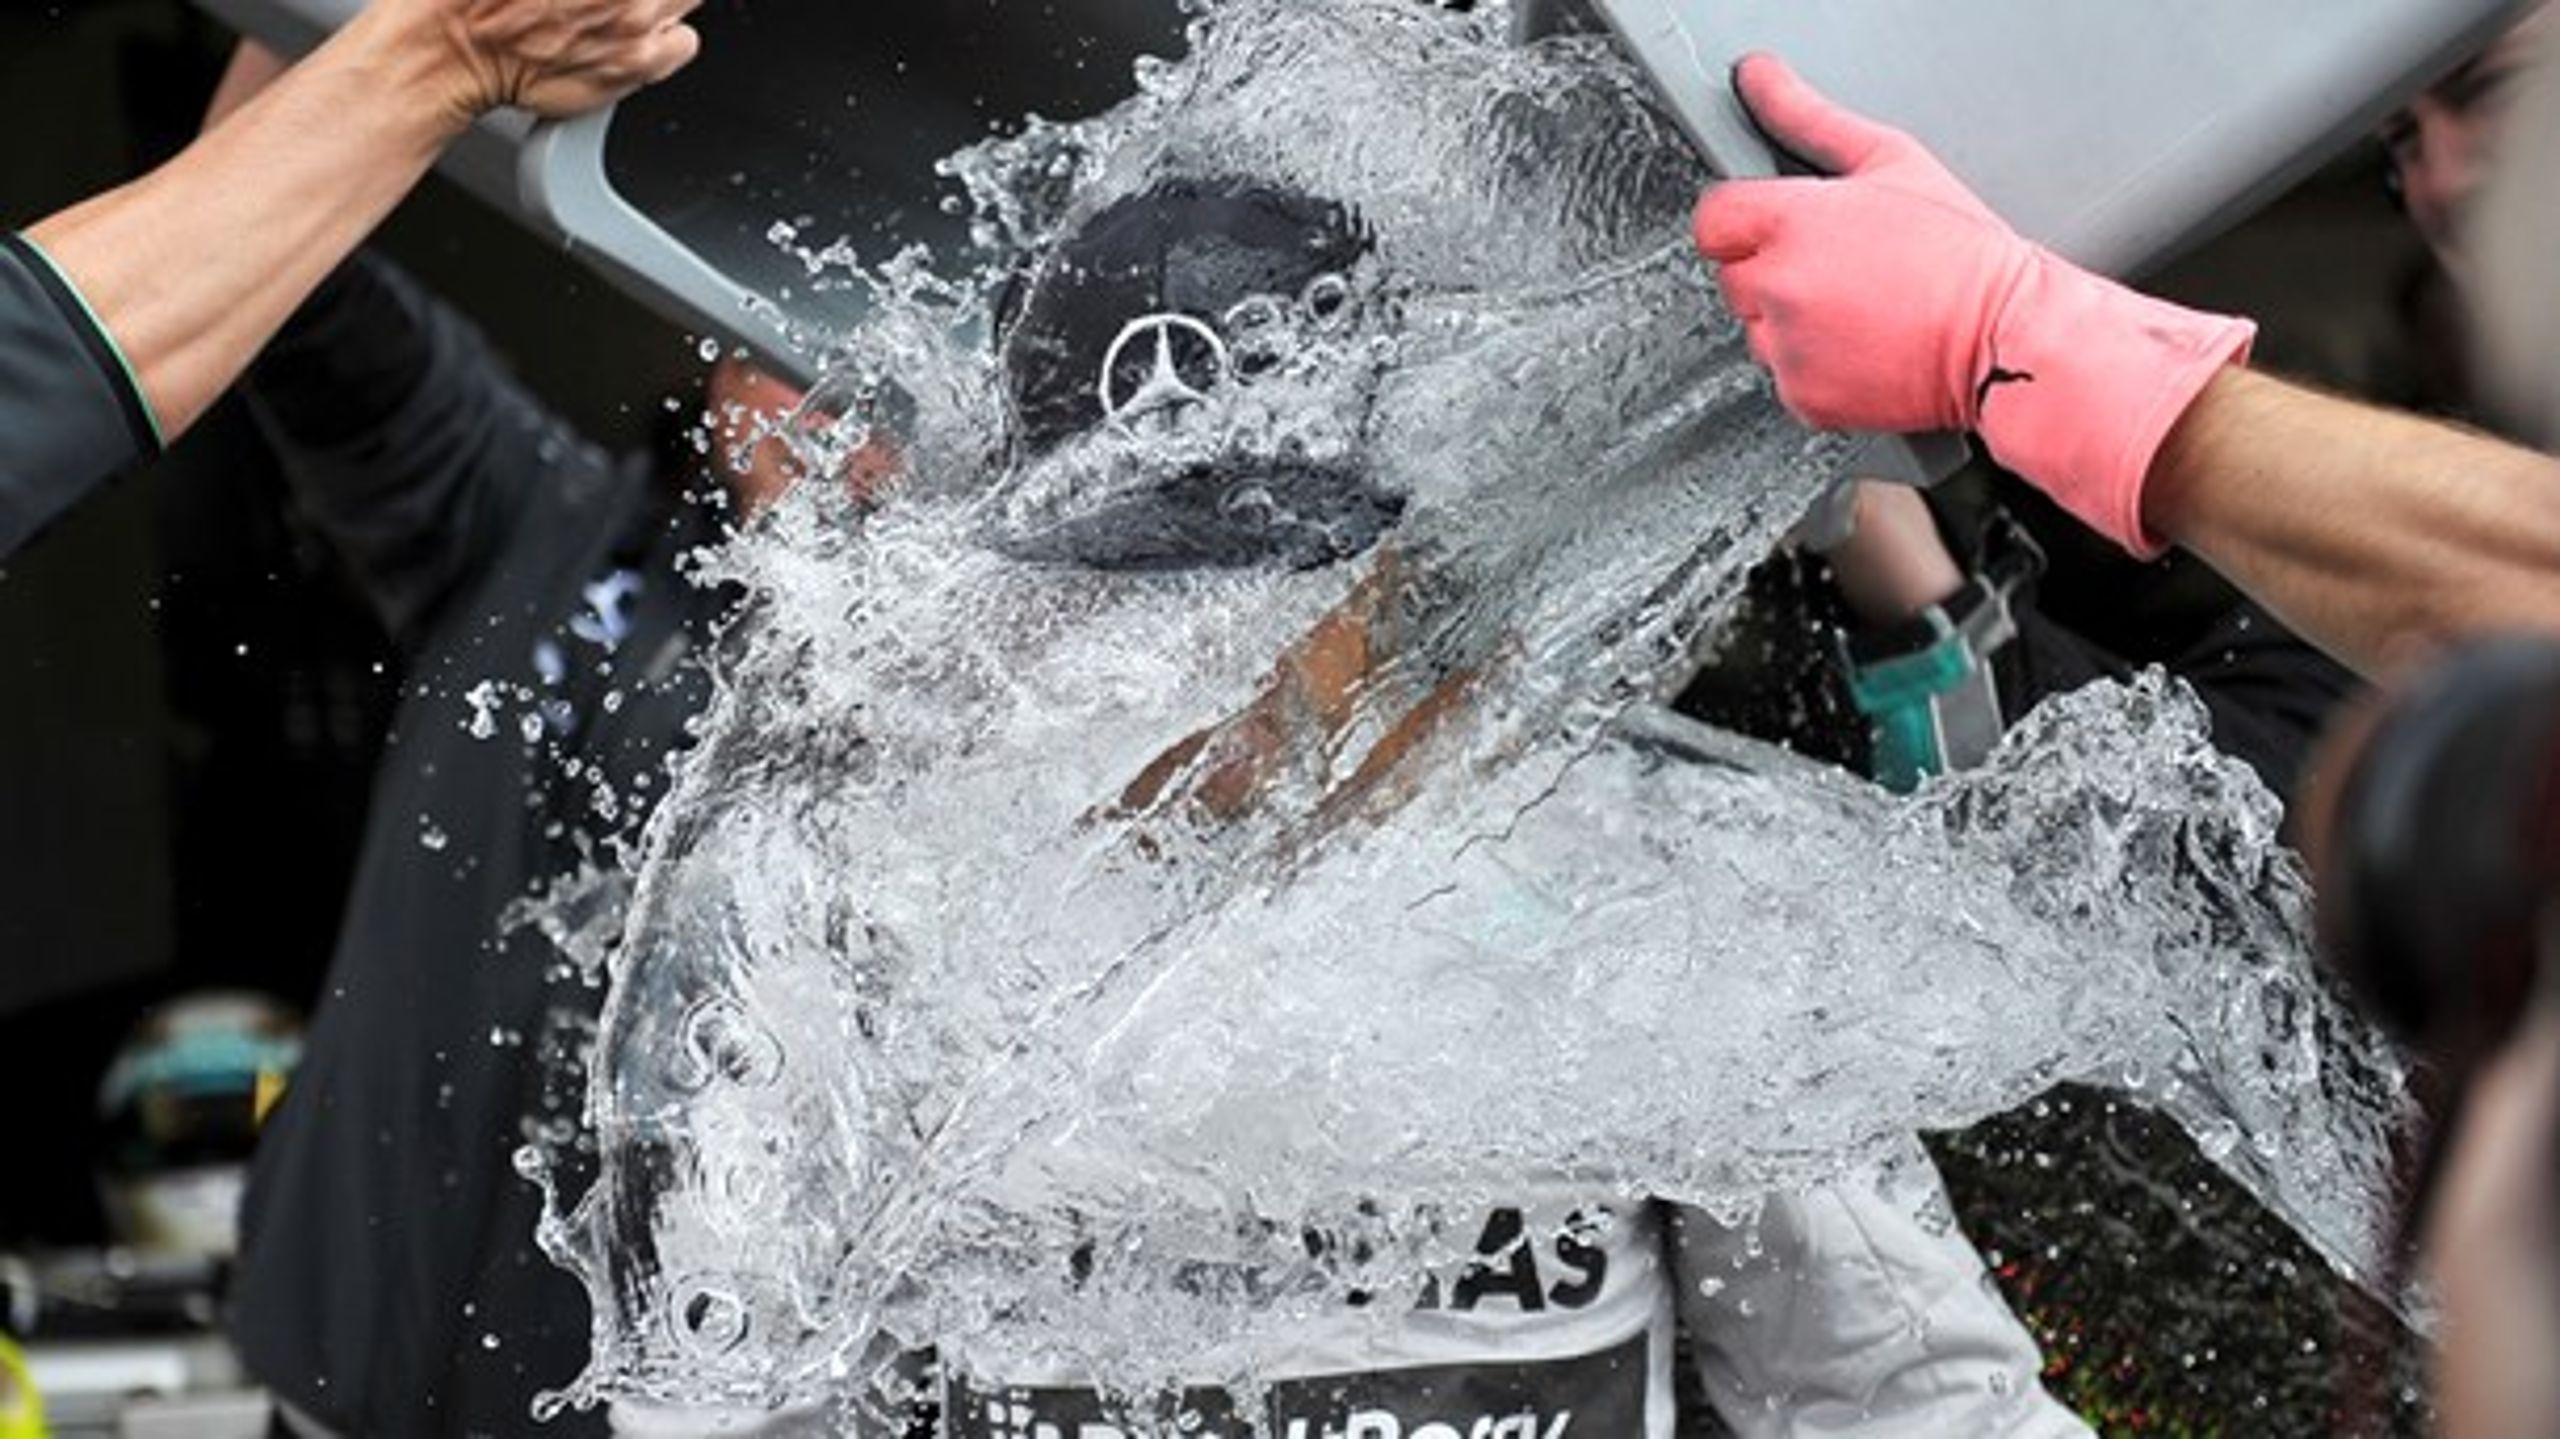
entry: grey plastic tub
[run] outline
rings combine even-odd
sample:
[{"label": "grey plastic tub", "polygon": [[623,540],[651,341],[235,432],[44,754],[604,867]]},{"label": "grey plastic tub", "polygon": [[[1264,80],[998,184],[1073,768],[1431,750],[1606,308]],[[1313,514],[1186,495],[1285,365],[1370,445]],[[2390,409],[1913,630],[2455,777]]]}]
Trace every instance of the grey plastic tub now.
[{"label": "grey plastic tub", "polygon": [[[2523,0],[1519,0],[1523,36],[1556,22],[1606,20],[1647,68],[1711,163],[1728,175],[1764,173],[1773,159],[1728,89],[1730,61],[1750,48],[1775,48],[1836,96],[1919,133],[2022,230],[2106,271],[2134,274],[2274,195],[2524,8]],[[707,40],[703,58],[683,74],[600,115],[552,126],[493,116],[451,154],[446,169],[489,201],[562,242],[681,325],[748,342],[806,376],[790,327],[841,325],[861,299],[823,291],[769,235],[776,220],[799,220],[805,243],[848,237],[867,260],[954,235],[933,160],[1027,110],[1063,117],[1115,101],[1139,53],[1173,54],[1181,42],[1176,0],[957,0],[875,5],[842,0],[712,0],[695,17]],[[300,51],[354,11],[356,0],[199,0],[236,27]]]},{"label": "grey plastic tub", "polygon": [[[823,286],[773,233],[777,221],[795,225],[801,246],[821,247],[844,237],[867,262],[884,259],[911,243],[951,244],[963,223],[942,205],[959,190],[932,172],[937,159],[1030,112],[1061,119],[1100,110],[1123,96],[1138,55],[1179,53],[1183,26],[1176,0],[948,0],[872,5],[849,0],[710,0],[691,18],[706,40],[701,57],[682,73],[599,114],[550,125],[511,112],[491,116],[451,150],[443,170],[490,203],[567,246],[620,286],[687,329],[749,344],[806,381],[810,359],[791,330],[839,328],[860,311],[860,295]],[[358,8],[357,0],[198,0],[205,10],[291,54],[307,51]]]},{"label": "grey plastic tub", "polygon": [[1516,16],[1524,37],[1597,14],[1640,60],[1712,166],[1729,177],[1770,174],[1779,162],[1731,92],[1731,64],[1755,48],[1778,52],[1832,97],[1917,134],[2018,229],[2082,263],[2118,275],[2138,274],[2258,207],[2373,127],[2399,102],[2528,11],[2534,0],[1523,0]]}]

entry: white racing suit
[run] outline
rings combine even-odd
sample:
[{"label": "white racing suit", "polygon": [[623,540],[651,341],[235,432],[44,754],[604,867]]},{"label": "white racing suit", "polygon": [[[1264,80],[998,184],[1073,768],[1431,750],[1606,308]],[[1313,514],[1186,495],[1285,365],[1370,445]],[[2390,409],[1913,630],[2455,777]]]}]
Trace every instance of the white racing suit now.
[{"label": "white racing suit", "polygon": [[[1674,1439],[1679,1393],[1701,1393],[1741,1439],[1810,1439],[1814,1436],[2083,1436],[2089,1431],[2041,1388],[2039,1350],[1990,1284],[1978,1254],[1950,1223],[1933,1173],[1915,1195],[1891,1197],[1862,1181],[1770,1200],[1754,1223],[1730,1226],[1703,1212],[1655,1202],[1630,1209],[1545,1201],[1488,1215],[1473,1264],[1430,1285],[1409,1313],[1390,1319],[1346,1310],[1340,1322],[1310,1323],[1243,1367],[1267,1380],[1265,1433],[1292,1439]],[[1073,1375],[1031,1371],[961,1340],[944,1347],[943,1439],[1128,1439],[1136,1429]],[[1194,1439],[1239,1439],[1253,1431],[1231,1394],[1207,1387],[1184,1397]],[[1675,1324],[1688,1329],[1694,1383],[1675,1375]]]}]

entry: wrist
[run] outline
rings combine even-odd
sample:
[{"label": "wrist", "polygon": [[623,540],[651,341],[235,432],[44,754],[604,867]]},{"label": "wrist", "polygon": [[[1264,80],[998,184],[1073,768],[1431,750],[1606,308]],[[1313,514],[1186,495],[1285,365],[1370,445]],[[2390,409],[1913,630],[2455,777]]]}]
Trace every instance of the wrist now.
[{"label": "wrist", "polygon": [[[2235,408],[2245,414],[2251,395],[2272,382],[2245,368],[2232,367],[2213,376],[2169,428],[2142,487],[2143,522],[2148,530],[2173,542],[2181,541],[2196,527],[2193,520],[2201,492],[2213,483],[2206,477],[2217,464],[2212,458],[2220,441],[2214,432],[2232,421]],[[2224,458],[2217,467],[2229,471],[2232,463]]]},{"label": "wrist", "polygon": [[1995,459],[2045,492],[2070,514],[2139,558],[2156,558],[2167,546],[2145,521],[2144,490],[2154,463],[2182,415],[2219,374],[2247,361],[2256,327],[2246,320],[2190,310],[2140,293],[2040,251],[2009,307],[1980,382],[1979,433]]},{"label": "wrist", "polygon": [[327,63],[339,67],[363,88],[363,103],[388,115],[394,122],[439,150],[501,102],[495,77],[457,31],[458,21],[442,6],[409,0],[378,0],[365,6],[301,68]]},{"label": "wrist", "polygon": [[1941,536],[1926,501],[1916,491],[1890,483],[1861,481],[1856,486],[1849,538],[1826,555],[1844,600],[1861,621],[1878,627],[1897,623],[1954,596],[1966,578]]}]

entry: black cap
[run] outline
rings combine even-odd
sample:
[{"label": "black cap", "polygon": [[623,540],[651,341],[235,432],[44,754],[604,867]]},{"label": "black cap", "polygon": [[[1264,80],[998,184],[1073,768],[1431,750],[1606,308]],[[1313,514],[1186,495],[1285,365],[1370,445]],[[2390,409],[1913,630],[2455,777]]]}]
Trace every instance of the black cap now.
[{"label": "black cap", "polygon": [[[1036,459],[1144,404],[1151,383],[1201,394],[1226,381],[1238,359],[1225,332],[1240,305],[1256,300],[1299,301],[1327,277],[1346,277],[1373,248],[1373,238],[1349,206],[1257,181],[1170,180],[1105,207],[1037,265],[999,308],[999,354],[1018,458]],[[1109,569],[1324,563],[1366,547],[1401,514],[1401,499],[1380,494],[1348,465],[1260,462],[1250,468],[1193,466],[1052,514],[999,539],[1007,549],[1030,556]],[[1258,497],[1252,506],[1231,503],[1248,488]]]},{"label": "black cap", "polygon": [[1371,238],[1347,206],[1250,182],[1172,181],[1115,202],[1095,215],[1030,274],[1003,326],[1002,363],[1019,442],[1032,453],[1044,452],[1104,420],[1102,369],[1129,324],[1146,317],[1180,313],[1214,327],[1236,306],[1255,296],[1294,297],[1319,277],[1346,272],[1371,249]]}]

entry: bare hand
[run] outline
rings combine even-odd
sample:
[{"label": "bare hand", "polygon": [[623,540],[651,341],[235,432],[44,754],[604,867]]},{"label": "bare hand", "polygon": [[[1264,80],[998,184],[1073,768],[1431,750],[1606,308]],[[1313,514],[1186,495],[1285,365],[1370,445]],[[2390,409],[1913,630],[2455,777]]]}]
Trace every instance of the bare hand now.
[{"label": "bare hand", "polygon": [[701,0],[386,0],[403,8],[441,48],[443,67],[454,83],[447,103],[466,120],[501,106],[515,106],[548,118],[560,118],[599,108],[679,70],[699,51],[699,35],[684,20]]}]

